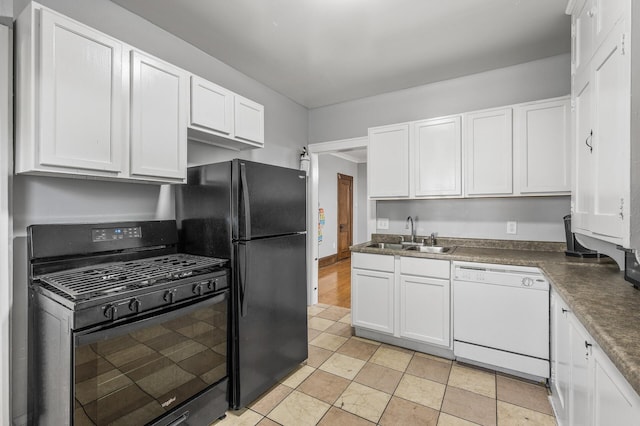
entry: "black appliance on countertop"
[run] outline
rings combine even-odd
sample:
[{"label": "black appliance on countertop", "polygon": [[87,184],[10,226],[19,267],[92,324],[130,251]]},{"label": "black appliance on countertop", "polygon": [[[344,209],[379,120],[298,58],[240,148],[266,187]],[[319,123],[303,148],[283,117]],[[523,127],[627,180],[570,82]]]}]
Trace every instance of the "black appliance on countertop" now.
[{"label": "black appliance on countertop", "polygon": [[175,220],[89,224],[33,225],[27,228],[29,281],[29,424],[76,425],[138,424],[163,425],[206,425],[224,415],[227,408],[228,306],[229,295],[227,260],[177,253],[177,232]]},{"label": "black appliance on countertop", "polygon": [[232,161],[189,168],[187,184],[176,186],[176,214],[182,251],[200,255],[230,258],[232,267],[232,333],[230,381],[230,407],[237,409],[246,406],[307,358],[307,309],[306,244],[306,174],[302,171],[236,159]]},{"label": "black appliance on countertop", "polygon": [[590,258],[600,257],[599,252],[586,248],[579,243],[576,238],[574,233],[571,230],[571,215],[567,215],[563,217],[564,221],[565,231],[567,250],[565,252],[566,256]]}]

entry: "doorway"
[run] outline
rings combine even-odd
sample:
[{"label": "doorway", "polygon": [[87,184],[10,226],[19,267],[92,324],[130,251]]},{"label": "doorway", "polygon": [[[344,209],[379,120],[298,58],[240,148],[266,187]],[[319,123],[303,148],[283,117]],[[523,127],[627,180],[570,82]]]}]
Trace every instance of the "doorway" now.
[{"label": "doorway", "polygon": [[353,242],[353,177],[339,173],[337,175],[337,217],[338,221],[337,252],[337,261],[350,258],[350,247]]}]

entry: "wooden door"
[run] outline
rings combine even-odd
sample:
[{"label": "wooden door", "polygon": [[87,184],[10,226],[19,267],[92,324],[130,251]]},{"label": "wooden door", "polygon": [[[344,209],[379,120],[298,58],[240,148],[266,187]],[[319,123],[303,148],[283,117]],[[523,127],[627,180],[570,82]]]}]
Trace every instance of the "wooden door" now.
[{"label": "wooden door", "polygon": [[337,210],[338,223],[337,248],[337,260],[345,259],[350,257],[350,252],[349,248],[352,244],[352,227],[353,185],[353,177],[337,173],[337,179],[338,183]]}]

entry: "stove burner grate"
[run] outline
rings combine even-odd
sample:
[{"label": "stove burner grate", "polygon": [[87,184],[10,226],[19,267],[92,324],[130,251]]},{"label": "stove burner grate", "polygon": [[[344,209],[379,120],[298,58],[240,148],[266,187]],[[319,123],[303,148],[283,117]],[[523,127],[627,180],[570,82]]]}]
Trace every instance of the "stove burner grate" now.
[{"label": "stove burner grate", "polygon": [[222,259],[183,254],[174,254],[123,262],[119,262],[95,265],[38,276],[36,279],[56,288],[75,300],[86,300],[94,297],[181,279],[194,275],[199,275],[201,270],[206,270],[224,265],[227,261]]}]

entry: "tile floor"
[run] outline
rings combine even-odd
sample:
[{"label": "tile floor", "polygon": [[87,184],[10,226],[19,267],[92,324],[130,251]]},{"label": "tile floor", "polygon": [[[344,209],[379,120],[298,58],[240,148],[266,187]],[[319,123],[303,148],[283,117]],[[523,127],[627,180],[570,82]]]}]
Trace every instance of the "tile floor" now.
[{"label": "tile floor", "polygon": [[547,390],[542,386],[425,354],[352,336],[350,309],[325,305],[315,305],[308,308],[309,322],[309,360],[248,407],[238,411],[229,411],[225,420],[214,422],[214,426],[243,425],[338,425],[342,426],[359,425],[556,425],[547,396]]}]

